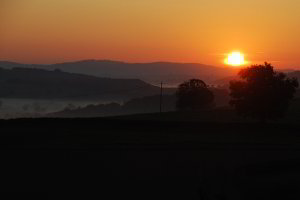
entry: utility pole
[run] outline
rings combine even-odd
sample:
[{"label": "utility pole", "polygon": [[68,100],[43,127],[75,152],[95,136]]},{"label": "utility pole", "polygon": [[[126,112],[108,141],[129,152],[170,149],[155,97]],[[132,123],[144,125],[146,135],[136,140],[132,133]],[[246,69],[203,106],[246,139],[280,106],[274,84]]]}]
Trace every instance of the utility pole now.
[{"label": "utility pole", "polygon": [[161,85],[160,90],[160,114],[162,111],[162,100],[163,88],[163,84],[161,81],[161,83],[160,87]]}]

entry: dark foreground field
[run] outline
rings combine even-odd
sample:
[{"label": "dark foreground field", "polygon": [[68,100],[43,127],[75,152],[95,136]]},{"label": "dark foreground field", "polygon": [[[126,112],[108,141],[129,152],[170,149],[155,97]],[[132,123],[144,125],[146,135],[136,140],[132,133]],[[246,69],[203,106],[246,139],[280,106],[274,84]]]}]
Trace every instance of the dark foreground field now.
[{"label": "dark foreground field", "polygon": [[[1,188],[3,192],[32,192],[25,195],[42,195],[39,199],[165,199],[201,199],[205,200],[262,199],[300,199],[300,125],[294,124],[286,124],[226,123],[192,122],[135,120],[134,118],[112,119],[100,119],[24,119],[4,121],[0,121],[1,133]],[[45,192],[40,194],[35,192]]]}]

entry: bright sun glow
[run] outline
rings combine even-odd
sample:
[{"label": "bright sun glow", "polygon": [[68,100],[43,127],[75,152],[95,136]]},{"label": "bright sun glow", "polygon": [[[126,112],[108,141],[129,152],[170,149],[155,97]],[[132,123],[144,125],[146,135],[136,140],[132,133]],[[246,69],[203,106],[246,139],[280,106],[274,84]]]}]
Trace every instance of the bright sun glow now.
[{"label": "bright sun glow", "polygon": [[233,52],[227,55],[229,56],[225,59],[225,64],[227,64],[233,66],[240,66],[246,64],[245,60],[244,59],[244,55],[242,53],[238,52]]}]

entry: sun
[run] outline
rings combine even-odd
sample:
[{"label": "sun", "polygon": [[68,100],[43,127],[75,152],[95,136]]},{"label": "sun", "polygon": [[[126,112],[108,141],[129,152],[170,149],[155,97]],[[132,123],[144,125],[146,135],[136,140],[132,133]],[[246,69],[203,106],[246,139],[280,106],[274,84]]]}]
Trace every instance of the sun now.
[{"label": "sun", "polygon": [[227,55],[229,56],[225,59],[224,63],[225,61],[225,64],[233,66],[240,66],[246,64],[246,62],[244,58],[244,54],[243,54],[240,52],[233,52]]}]

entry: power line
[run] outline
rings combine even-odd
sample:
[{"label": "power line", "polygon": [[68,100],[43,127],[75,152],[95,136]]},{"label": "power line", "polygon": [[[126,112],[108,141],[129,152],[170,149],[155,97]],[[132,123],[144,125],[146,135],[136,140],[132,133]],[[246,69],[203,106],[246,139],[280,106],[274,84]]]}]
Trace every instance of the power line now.
[{"label": "power line", "polygon": [[163,88],[163,84],[161,81],[160,88],[160,114],[162,111],[162,102]]}]

